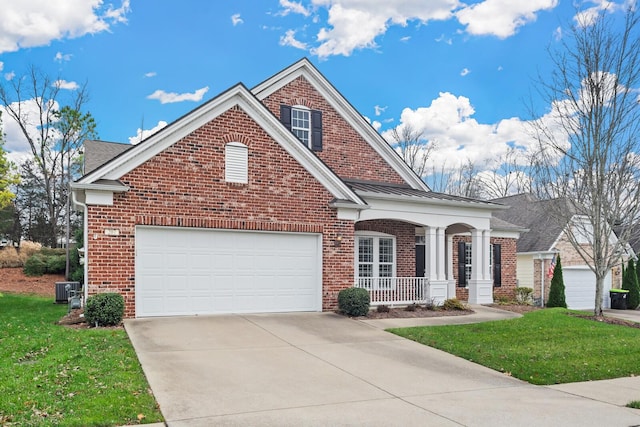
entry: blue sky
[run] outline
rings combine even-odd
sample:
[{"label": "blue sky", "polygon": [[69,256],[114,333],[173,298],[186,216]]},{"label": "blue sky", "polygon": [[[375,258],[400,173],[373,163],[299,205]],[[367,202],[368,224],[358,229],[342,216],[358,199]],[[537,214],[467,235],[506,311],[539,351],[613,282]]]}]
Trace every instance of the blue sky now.
[{"label": "blue sky", "polygon": [[[179,117],[238,82],[253,86],[306,55],[335,86],[384,135],[394,127],[409,124],[438,145],[432,161],[436,164],[472,161],[482,168],[491,166],[515,143],[526,151],[531,144],[522,127],[531,117],[526,106],[530,99],[541,113],[548,110],[535,93],[534,80],[551,69],[547,48],[556,46],[575,20],[576,3],[562,0],[495,0],[473,1],[441,0],[262,0],[213,1],[59,0],[53,2],[34,0],[0,0],[0,79],[5,83],[18,78],[32,64],[70,88],[86,82],[91,96],[87,108],[97,120],[99,139],[127,143]],[[10,119],[3,114],[6,146],[15,160],[27,148]],[[600,0],[578,2],[577,7],[586,14],[608,6],[613,11],[617,10],[616,3]]]}]

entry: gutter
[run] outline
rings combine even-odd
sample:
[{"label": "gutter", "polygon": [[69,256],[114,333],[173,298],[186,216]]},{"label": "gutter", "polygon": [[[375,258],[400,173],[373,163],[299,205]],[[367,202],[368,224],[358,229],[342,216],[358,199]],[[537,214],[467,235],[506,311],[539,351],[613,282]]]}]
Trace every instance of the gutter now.
[{"label": "gutter", "polygon": [[82,208],[83,212],[83,238],[85,251],[84,256],[84,262],[83,266],[84,274],[84,281],[83,286],[84,292],[84,303],[85,305],[88,297],[88,252],[88,208],[86,204],[81,202],[77,200],[77,195],[76,191],[72,191],[72,196],[73,204]]}]

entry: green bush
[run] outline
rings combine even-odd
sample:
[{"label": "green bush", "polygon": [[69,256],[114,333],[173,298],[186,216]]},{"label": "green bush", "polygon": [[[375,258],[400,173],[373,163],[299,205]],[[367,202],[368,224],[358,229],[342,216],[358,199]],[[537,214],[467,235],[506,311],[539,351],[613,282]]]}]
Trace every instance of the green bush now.
[{"label": "green bush", "polygon": [[26,276],[41,276],[47,272],[47,265],[46,260],[42,255],[36,254],[28,258],[25,263],[23,270]]},{"label": "green bush", "polygon": [[26,261],[23,270],[27,276],[40,276],[44,274],[60,274],[65,272],[66,266],[66,254],[60,254],[58,250],[47,249],[30,256]]},{"label": "green bush", "polygon": [[630,292],[627,294],[626,301],[627,309],[636,310],[640,304],[640,286],[638,282],[638,278],[636,272],[637,265],[635,267],[633,260],[629,259],[627,267],[624,272],[622,284],[622,289],[628,290]]},{"label": "green bush", "polygon": [[363,288],[358,288],[352,287],[340,291],[338,295],[338,304],[340,311],[349,316],[365,316],[369,311],[370,299],[368,291]]},{"label": "green bush", "polygon": [[519,304],[528,305],[532,305],[533,301],[533,294],[534,290],[532,288],[528,287],[517,287],[516,290],[516,299]]},{"label": "green bush", "polygon": [[563,278],[560,255],[557,255],[557,262],[553,271],[553,276],[550,287],[549,292],[549,296],[547,304],[548,308],[556,307],[560,307],[567,308],[565,296],[565,288]]},{"label": "green bush", "polygon": [[466,310],[465,304],[456,298],[451,298],[444,301],[442,306],[444,310]]},{"label": "green bush", "polygon": [[88,297],[84,311],[85,317],[89,325],[102,326],[111,326],[118,325],[123,319],[125,306],[123,296],[117,293],[102,293]]}]

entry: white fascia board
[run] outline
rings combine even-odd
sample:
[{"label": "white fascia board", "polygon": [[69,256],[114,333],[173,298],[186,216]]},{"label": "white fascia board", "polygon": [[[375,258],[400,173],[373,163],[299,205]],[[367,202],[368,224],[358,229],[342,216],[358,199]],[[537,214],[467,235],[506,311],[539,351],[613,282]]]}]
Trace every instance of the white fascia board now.
[{"label": "white fascia board", "polygon": [[129,191],[129,187],[125,185],[104,184],[96,183],[91,183],[75,182],[70,184],[72,190],[92,190],[97,191],[120,192],[125,192]]},{"label": "white fascia board", "polygon": [[314,86],[327,101],[347,122],[412,188],[427,191],[431,191],[427,185],[400,157],[391,146],[334,87],[305,57],[304,58],[253,88],[252,92],[258,99],[262,100],[302,75]]},{"label": "white fascia board", "polygon": [[516,255],[525,255],[536,256],[540,257],[536,259],[538,259],[542,258],[543,259],[551,259],[560,252],[556,251],[533,251],[531,252],[517,252]]},{"label": "white fascia board", "polygon": [[201,107],[188,114],[152,136],[143,143],[126,152],[107,165],[84,177],[79,181],[89,183],[99,179],[107,179],[116,180],[163,151],[178,141],[235,106],[239,106],[248,115],[310,173],[336,198],[349,200],[358,205],[366,205],[364,201],[358,196],[317,157],[277,120],[265,106],[261,103],[242,85],[237,85]]},{"label": "white fascia board", "polygon": [[519,239],[521,233],[519,231],[507,230],[491,229],[491,237],[502,238],[506,238]]}]

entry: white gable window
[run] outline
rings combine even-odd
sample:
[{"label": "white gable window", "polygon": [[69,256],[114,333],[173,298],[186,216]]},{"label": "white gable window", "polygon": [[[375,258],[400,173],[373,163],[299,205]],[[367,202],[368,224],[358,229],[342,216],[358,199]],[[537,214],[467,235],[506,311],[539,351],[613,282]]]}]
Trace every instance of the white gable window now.
[{"label": "white gable window", "polygon": [[306,108],[302,107],[292,107],[291,112],[291,130],[298,138],[302,142],[306,145],[311,148],[310,142],[311,140],[311,125],[310,110]]},{"label": "white gable window", "polygon": [[225,179],[227,182],[238,183],[248,183],[248,147],[242,143],[236,142],[231,142],[225,145]]}]

